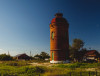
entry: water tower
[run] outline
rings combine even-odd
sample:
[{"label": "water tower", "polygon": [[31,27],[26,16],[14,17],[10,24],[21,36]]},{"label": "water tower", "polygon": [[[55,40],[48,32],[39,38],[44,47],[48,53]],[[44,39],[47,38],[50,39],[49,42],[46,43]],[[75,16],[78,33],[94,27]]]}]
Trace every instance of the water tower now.
[{"label": "water tower", "polygon": [[63,19],[63,14],[61,13],[56,13],[55,16],[56,17],[52,19],[50,26],[50,63],[65,63],[66,61],[69,57],[69,38],[68,31],[69,25],[66,19],[64,17]]}]

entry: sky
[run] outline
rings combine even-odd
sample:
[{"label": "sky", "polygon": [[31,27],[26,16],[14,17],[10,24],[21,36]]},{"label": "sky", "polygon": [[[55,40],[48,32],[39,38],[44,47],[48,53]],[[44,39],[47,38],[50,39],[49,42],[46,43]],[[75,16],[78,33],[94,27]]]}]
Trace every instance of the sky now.
[{"label": "sky", "polygon": [[59,12],[63,13],[63,17],[69,22],[69,43],[71,46],[73,38],[78,38],[84,41],[85,43],[84,48],[91,49],[89,48],[97,50],[100,52],[100,0],[0,0],[0,54],[4,53],[8,54],[8,50],[10,54],[10,55],[14,56],[18,54],[25,53],[29,55],[30,55],[30,50],[33,57],[35,54],[39,54],[40,52],[44,51],[48,53],[50,52],[50,30],[49,26],[51,22],[51,20],[55,17],[54,15]]}]

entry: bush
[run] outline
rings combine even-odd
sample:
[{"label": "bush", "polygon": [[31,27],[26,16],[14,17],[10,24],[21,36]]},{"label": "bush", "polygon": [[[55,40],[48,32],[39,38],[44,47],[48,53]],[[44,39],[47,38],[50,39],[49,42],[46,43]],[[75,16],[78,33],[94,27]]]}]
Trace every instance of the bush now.
[{"label": "bush", "polygon": [[45,71],[46,70],[42,67],[38,66],[34,67],[27,67],[25,68],[25,72],[29,74],[30,73],[44,73]]},{"label": "bush", "polygon": [[9,55],[3,54],[0,55],[0,60],[2,61],[6,61],[14,59]]},{"label": "bush", "polygon": [[24,61],[6,61],[8,62],[4,61],[3,63],[7,65],[14,66],[24,66],[29,65],[28,62]]}]

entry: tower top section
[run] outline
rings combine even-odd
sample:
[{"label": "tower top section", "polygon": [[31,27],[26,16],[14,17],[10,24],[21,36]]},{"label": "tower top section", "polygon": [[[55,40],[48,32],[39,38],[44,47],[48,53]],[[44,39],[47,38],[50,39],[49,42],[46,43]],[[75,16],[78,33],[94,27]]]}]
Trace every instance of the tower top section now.
[{"label": "tower top section", "polygon": [[68,25],[69,25],[69,24],[65,18],[64,18],[62,13],[56,13],[55,16],[56,17],[52,19],[51,23],[62,23]]},{"label": "tower top section", "polygon": [[56,13],[55,16],[58,17],[63,17],[63,14],[61,13]]}]

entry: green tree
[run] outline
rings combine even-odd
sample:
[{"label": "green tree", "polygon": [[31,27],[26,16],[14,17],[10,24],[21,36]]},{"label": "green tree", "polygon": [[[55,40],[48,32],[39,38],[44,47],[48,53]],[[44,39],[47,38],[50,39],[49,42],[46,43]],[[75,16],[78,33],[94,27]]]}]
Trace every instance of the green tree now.
[{"label": "green tree", "polygon": [[0,59],[1,61],[12,60],[13,59],[10,55],[2,54],[0,55]]},{"label": "green tree", "polygon": [[50,58],[49,54],[45,52],[41,52],[40,54],[37,54],[33,57],[38,57],[39,59],[43,59],[44,60],[46,58]]},{"label": "green tree", "polygon": [[75,38],[74,40],[73,38],[72,48],[73,48],[78,51],[82,48],[83,48],[84,44],[84,42],[80,39]]},{"label": "green tree", "polygon": [[73,59],[74,58],[74,54],[75,50],[73,49],[71,45],[69,45],[69,50],[70,58]]},{"label": "green tree", "polygon": [[33,57],[38,57],[36,58],[42,59],[42,56],[38,54],[37,54]]},{"label": "green tree", "polygon": [[49,58],[50,58],[49,54],[48,54],[45,52],[41,52],[40,55],[42,58],[42,59]]},{"label": "green tree", "polygon": [[83,60],[84,53],[85,54],[88,50],[85,48],[81,49],[78,53],[78,60],[81,61]]},{"label": "green tree", "polygon": [[[81,39],[74,38],[76,39],[73,39],[72,47],[71,44],[69,48],[70,52],[70,58],[76,60],[76,61],[80,60],[80,57],[79,57],[82,52],[79,52],[83,49],[84,43]],[[83,54],[82,53],[82,55],[83,55]]]}]

